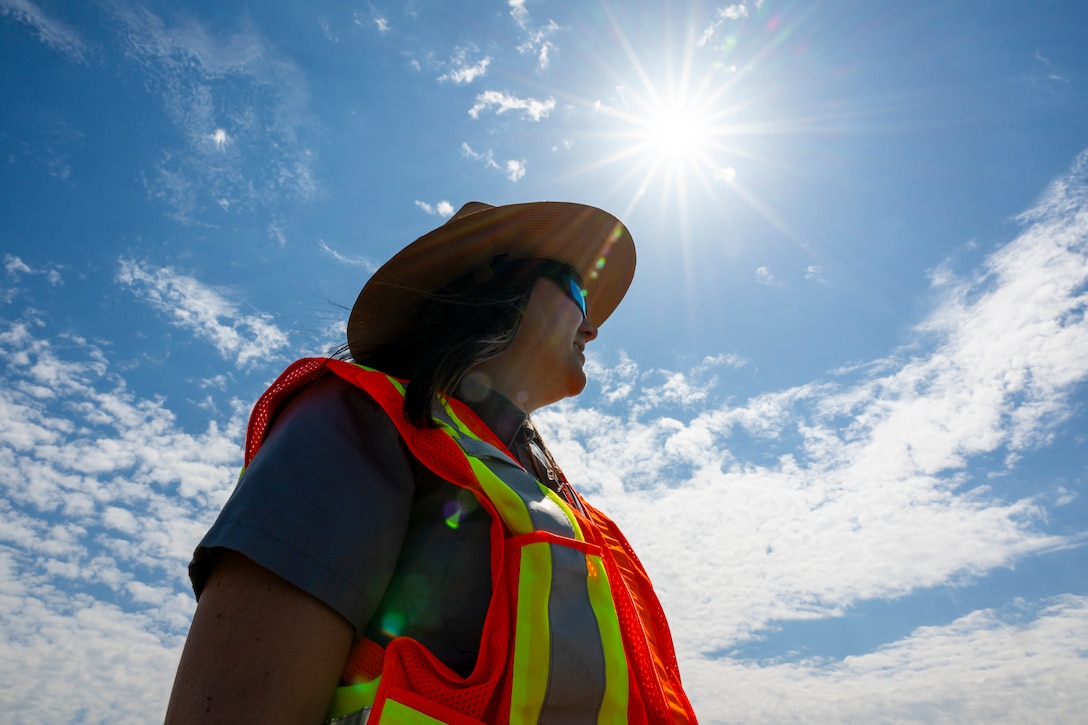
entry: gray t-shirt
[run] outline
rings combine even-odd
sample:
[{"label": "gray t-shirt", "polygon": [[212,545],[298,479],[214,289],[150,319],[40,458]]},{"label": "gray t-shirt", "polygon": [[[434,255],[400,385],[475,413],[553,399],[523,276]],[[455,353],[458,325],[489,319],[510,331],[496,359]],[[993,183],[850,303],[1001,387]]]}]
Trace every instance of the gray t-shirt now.
[{"label": "gray t-shirt", "polygon": [[[218,518],[196,550],[188,570],[198,599],[221,547],[239,552],[330,606],[348,620],[357,631],[383,645],[403,634],[418,640],[454,671],[467,676],[475,663],[491,591],[489,534],[491,517],[468,491],[436,477],[410,454],[392,421],[365,392],[329,373],[298,392],[278,413],[266,438]],[[473,409],[524,463],[528,460],[524,414],[506,399],[494,393]]]}]

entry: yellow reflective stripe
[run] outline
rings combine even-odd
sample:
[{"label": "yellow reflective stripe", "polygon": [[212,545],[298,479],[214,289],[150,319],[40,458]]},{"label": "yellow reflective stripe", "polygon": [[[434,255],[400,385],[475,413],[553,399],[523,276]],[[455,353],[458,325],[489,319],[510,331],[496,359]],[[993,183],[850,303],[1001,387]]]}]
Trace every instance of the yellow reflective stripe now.
[{"label": "yellow reflective stripe", "polygon": [[466,458],[470,464],[472,469],[486,496],[495,506],[503,520],[515,535],[529,533],[535,530],[523,499],[505,483],[478,458],[466,454]]},{"label": "yellow reflective stripe", "polygon": [[477,440],[481,440],[478,435],[455,414],[453,408],[447,401],[444,405],[445,411],[457,426],[460,431],[472,438]]},{"label": "yellow reflective stripe", "polygon": [[342,717],[363,708],[374,704],[377,690],[381,680],[380,676],[371,681],[347,686],[337,687],[334,692],[334,696],[325,719]]},{"label": "yellow reflective stripe", "polygon": [[567,500],[551,489],[541,483],[540,487],[546,497],[557,504],[567,519],[574,533],[575,540],[582,542],[585,541],[584,535],[570,506]]},{"label": "yellow reflective stripe", "polygon": [[606,689],[598,720],[601,725],[626,723],[629,688],[627,659],[623,644],[620,626],[607,574],[601,556],[587,555],[586,560],[588,575],[587,580],[588,594],[599,628],[604,656]]},{"label": "yellow reflective stripe", "polygon": [[[406,395],[406,390],[404,386],[396,379],[390,376],[386,375],[387,380],[398,390],[402,397]],[[369,370],[373,369],[367,368]]]},{"label": "yellow reflective stripe", "polygon": [[511,722],[537,722],[546,695],[551,663],[551,637],[548,610],[552,566],[550,545],[546,541],[522,546],[518,590],[511,695]]},{"label": "yellow reflective stripe", "polygon": [[387,699],[382,707],[380,721],[384,725],[444,725],[443,721],[436,719],[395,700]]}]

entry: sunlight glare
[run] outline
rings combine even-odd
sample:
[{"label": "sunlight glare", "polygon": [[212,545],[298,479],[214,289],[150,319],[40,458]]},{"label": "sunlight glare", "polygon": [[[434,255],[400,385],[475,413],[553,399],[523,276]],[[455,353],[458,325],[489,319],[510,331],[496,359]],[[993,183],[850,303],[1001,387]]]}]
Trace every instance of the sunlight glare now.
[{"label": "sunlight glare", "polygon": [[695,115],[686,109],[676,108],[661,111],[656,117],[651,119],[646,127],[646,141],[657,153],[673,160],[678,160],[698,152],[704,140],[703,125]]}]

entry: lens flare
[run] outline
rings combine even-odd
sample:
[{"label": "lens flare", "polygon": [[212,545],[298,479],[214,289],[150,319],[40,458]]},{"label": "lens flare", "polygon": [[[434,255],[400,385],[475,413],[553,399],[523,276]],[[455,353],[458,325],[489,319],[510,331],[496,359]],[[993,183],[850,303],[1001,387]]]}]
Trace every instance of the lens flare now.
[{"label": "lens flare", "polygon": [[446,526],[454,530],[458,529],[464,513],[463,509],[459,502],[455,501],[448,501],[443,506],[443,513]]},{"label": "lens flare", "polygon": [[382,632],[391,638],[397,637],[401,635],[404,629],[406,618],[403,613],[395,612],[388,612],[381,618],[380,628]]}]

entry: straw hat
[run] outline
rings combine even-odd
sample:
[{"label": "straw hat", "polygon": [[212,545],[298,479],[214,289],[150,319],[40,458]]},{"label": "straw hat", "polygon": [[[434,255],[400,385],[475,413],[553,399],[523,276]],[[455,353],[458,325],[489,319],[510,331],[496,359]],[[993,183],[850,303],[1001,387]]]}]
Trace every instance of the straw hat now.
[{"label": "straw hat", "polygon": [[373,274],[360,293],[348,319],[347,336],[352,355],[360,358],[366,349],[394,341],[410,324],[431,295],[462,275],[490,263],[495,256],[506,253],[511,258],[547,258],[569,264],[581,274],[587,290],[588,320],[599,327],[620,303],[632,280],[635,266],[635,252],[632,238],[626,227],[614,216],[591,206],[562,202],[540,202],[496,206],[470,201],[444,224],[405,247]]}]

